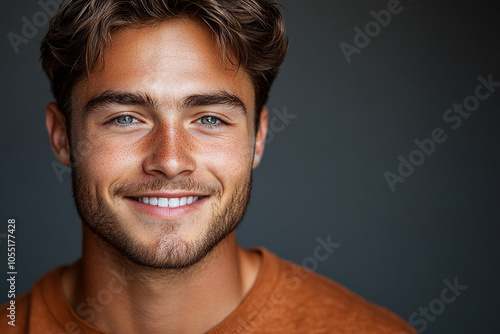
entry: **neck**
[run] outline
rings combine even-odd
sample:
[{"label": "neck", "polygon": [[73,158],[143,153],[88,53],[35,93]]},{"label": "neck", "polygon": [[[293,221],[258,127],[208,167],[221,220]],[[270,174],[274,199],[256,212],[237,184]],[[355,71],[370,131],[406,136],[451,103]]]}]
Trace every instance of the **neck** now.
[{"label": "neck", "polygon": [[236,308],[250,289],[257,276],[260,260],[257,254],[245,251],[237,244],[234,231],[211,251],[203,260],[187,269],[173,270],[144,268],[130,261],[106,244],[84,225],[82,258],[65,272],[63,279],[63,288],[67,299],[77,314],[86,321],[105,331],[130,334],[139,333],[162,333],[169,332],[182,333],[205,332],[216,326]]}]

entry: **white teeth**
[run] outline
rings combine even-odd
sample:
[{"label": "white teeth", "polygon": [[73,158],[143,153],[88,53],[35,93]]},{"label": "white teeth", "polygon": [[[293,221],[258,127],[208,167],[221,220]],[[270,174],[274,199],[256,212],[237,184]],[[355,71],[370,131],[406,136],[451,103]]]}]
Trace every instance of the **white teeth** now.
[{"label": "white teeth", "polygon": [[155,206],[162,207],[166,207],[175,208],[191,204],[199,200],[198,196],[193,197],[192,195],[187,197],[177,198],[146,197],[142,197],[136,198],[139,202]]},{"label": "white teeth", "polygon": [[168,201],[169,207],[176,208],[174,207],[179,207],[179,201],[180,203],[179,198],[170,198]]},{"label": "white teeth", "polygon": [[169,206],[169,202],[168,199],[164,198],[159,198],[158,201],[157,205],[160,207],[167,207]]}]

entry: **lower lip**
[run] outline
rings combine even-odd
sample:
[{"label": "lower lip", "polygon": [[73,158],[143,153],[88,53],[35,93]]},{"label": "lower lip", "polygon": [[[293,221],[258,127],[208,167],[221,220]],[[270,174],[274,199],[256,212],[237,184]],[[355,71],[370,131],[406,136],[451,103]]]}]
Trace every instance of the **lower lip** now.
[{"label": "lower lip", "polygon": [[188,215],[201,206],[208,198],[208,196],[200,197],[196,202],[179,207],[175,208],[163,207],[155,206],[139,202],[133,198],[128,197],[126,198],[133,206],[136,210],[146,215],[161,219],[168,220],[173,220],[182,218]]}]

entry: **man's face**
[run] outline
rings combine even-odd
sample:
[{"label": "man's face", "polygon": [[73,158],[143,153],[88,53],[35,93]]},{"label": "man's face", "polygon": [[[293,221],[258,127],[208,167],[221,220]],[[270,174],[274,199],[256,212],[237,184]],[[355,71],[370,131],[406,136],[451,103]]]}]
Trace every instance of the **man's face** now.
[{"label": "man's face", "polygon": [[73,91],[71,133],[74,196],[80,216],[91,230],[136,263],[150,267],[163,268],[184,268],[196,263],[220,241],[232,232],[243,216],[250,196],[252,168],[257,165],[263,150],[263,140],[258,141],[255,152],[254,106],[254,90],[250,79],[244,71],[224,62],[210,33],[199,23],[187,19],[170,21],[143,28],[125,28],[113,34],[111,44],[105,49],[103,67],[97,66],[88,78],[78,83]]}]

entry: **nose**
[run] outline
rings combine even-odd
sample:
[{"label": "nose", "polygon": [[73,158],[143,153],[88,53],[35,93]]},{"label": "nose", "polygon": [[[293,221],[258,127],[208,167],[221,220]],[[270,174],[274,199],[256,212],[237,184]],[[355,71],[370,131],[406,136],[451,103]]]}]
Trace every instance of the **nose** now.
[{"label": "nose", "polygon": [[181,125],[174,122],[157,127],[149,136],[147,144],[147,155],[143,163],[143,169],[147,174],[164,176],[169,179],[173,179],[180,175],[192,173],[196,167],[192,146],[194,145],[190,142],[189,133]]}]

